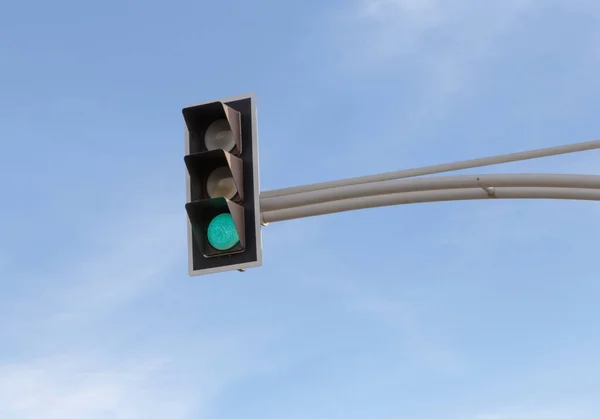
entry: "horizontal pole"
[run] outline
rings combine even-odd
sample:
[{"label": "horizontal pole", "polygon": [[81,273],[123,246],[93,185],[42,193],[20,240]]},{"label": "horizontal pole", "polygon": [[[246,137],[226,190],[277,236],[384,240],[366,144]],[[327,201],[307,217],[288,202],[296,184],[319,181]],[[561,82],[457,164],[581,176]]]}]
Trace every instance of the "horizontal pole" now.
[{"label": "horizontal pole", "polygon": [[600,190],[590,189],[544,188],[496,188],[486,191],[480,188],[471,188],[467,189],[456,189],[398,193],[389,195],[381,195],[343,200],[272,211],[262,213],[262,219],[263,223],[269,223],[356,210],[388,206],[419,203],[487,199],[554,199],[577,200],[600,200]]},{"label": "horizontal pole", "polygon": [[271,198],[261,198],[260,203],[261,212],[267,212],[277,210],[340,200],[398,193],[446,189],[453,189],[499,187],[543,187],[600,189],[600,175],[554,174],[498,174],[482,175],[464,175],[431,177],[411,179],[401,179],[350,186],[346,186]]},{"label": "horizontal pole", "polygon": [[353,178],[286,188],[262,192],[260,196],[264,199],[339,187],[413,177],[493,165],[571,153],[595,149],[600,149],[600,140],[591,141],[541,149],[500,155],[489,157],[423,167]]}]

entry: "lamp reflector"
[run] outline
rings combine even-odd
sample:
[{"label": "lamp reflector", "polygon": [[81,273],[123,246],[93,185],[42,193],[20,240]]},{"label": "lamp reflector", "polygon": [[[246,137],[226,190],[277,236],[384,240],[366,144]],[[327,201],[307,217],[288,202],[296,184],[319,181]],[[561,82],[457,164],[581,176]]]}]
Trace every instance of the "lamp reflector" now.
[{"label": "lamp reflector", "polygon": [[235,147],[236,143],[234,135],[230,127],[228,120],[224,118],[221,118],[212,123],[206,130],[204,140],[206,148],[208,151],[219,149],[230,151]]},{"label": "lamp reflector", "polygon": [[212,171],[207,178],[207,185],[206,183],[207,192],[210,198],[215,198],[222,197],[228,199],[232,199],[238,193],[237,188],[233,177],[230,168],[226,166],[222,166]]}]

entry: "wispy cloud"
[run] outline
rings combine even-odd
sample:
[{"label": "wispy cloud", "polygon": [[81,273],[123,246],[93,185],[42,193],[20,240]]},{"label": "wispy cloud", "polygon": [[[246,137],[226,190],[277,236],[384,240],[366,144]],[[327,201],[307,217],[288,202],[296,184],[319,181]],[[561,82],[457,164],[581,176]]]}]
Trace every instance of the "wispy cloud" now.
[{"label": "wispy cloud", "polygon": [[504,2],[484,5],[468,0],[449,2],[437,0],[418,1],[410,0],[358,0],[344,20],[351,26],[347,30],[354,34],[348,39],[361,53],[366,65],[373,64],[380,66],[390,59],[396,59],[400,57],[411,58],[422,64],[443,64],[431,69],[441,75],[445,72],[448,76],[457,75],[456,70],[467,70],[466,64],[475,64],[472,60],[482,58],[486,55],[497,53],[497,44],[492,48],[494,38],[501,36],[517,19],[543,3],[535,0],[512,0]]},{"label": "wispy cloud", "polygon": [[[152,346],[132,344],[120,349],[130,334],[140,335],[137,327],[145,328],[146,320],[128,310],[133,306],[145,310],[147,305],[163,304],[152,297],[173,278],[185,278],[186,253],[185,219],[174,197],[164,197],[157,203],[156,196],[144,195],[130,201],[133,206],[119,209],[118,216],[105,215],[101,222],[87,225],[84,234],[92,239],[78,249],[69,249],[71,256],[41,278],[22,278],[27,283],[40,283],[44,286],[23,288],[1,306],[0,340],[0,417],[7,419],[69,418],[74,419],[151,419],[155,418],[198,419],[209,417],[216,401],[233,384],[253,374],[272,371],[280,365],[265,355],[265,347],[276,332],[255,330],[248,323],[240,332],[221,327],[218,333],[211,333],[186,321],[177,322],[177,326],[193,329],[195,333],[175,335],[176,342],[161,337],[161,328],[176,327],[167,320],[141,333]],[[111,324],[109,318],[116,319],[117,324]],[[199,297],[197,303],[205,301]]]},{"label": "wispy cloud", "polygon": [[[7,419],[29,419],[44,417],[49,419],[69,417],[74,419],[83,418],[107,418],[140,417],[158,418],[173,408],[180,409],[174,401],[166,401],[170,406],[161,406],[151,400],[153,395],[148,393],[148,385],[161,369],[162,360],[140,360],[132,364],[125,363],[108,365],[96,359],[80,359],[59,357],[55,359],[40,359],[21,364],[0,365],[0,414]],[[180,412],[173,417],[183,417]]]},{"label": "wispy cloud", "polygon": [[371,283],[362,284],[358,278],[349,269],[336,264],[335,274],[329,273],[330,269],[324,267],[321,276],[300,279],[301,283],[305,286],[327,292],[347,310],[364,318],[381,327],[388,328],[393,335],[397,336],[401,346],[412,356],[419,367],[436,374],[449,375],[460,373],[466,365],[461,353],[441,338],[432,336],[430,326],[423,318],[424,311],[430,309],[420,301],[411,301],[399,295],[395,292],[391,295],[385,295]]},{"label": "wispy cloud", "polygon": [[[73,322],[81,325],[97,314],[109,312],[119,305],[131,300],[169,278],[167,273],[172,272],[175,263],[183,260],[185,253],[185,219],[179,214],[152,206],[145,206],[146,210],[126,210],[109,223],[99,223],[87,228],[86,234],[92,238],[86,246],[70,250],[70,256],[52,271],[29,279],[28,282],[45,284],[43,286],[33,287],[17,295],[3,307],[10,313],[12,327],[31,322],[58,327]],[[6,323],[1,329],[10,327]]]},{"label": "wispy cloud", "polygon": [[[578,45],[566,51],[558,47],[543,45],[540,35],[553,30],[543,22],[552,22],[564,15],[585,17],[600,16],[600,6],[590,2],[573,2],[568,4],[535,0],[511,0],[487,4],[466,0],[447,2],[436,0],[420,1],[406,0],[358,0],[345,31],[348,43],[345,50],[351,53],[349,58],[354,63],[346,69],[366,68],[378,72],[382,69],[399,61],[404,62],[403,68],[413,68],[415,73],[411,80],[422,87],[419,100],[407,120],[419,120],[423,117],[436,116],[430,112],[453,107],[451,101],[467,98],[475,93],[483,81],[489,83],[490,63],[502,63],[502,57],[511,53],[517,66],[523,51],[517,52],[522,44],[531,44],[531,51],[535,53],[541,50],[556,51],[556,59],[565,54],[574,59],[574,55],[596,57],[599,31],[589,34],[587,44]],[[534,27],[533,32],[523,32],[523,25]],[[514,32],[526,38],[522,39],[515,37]]]},{"label": "wispy cloud", "polygon": [[[597,51],[600,44],[599,25],[591,23],[600,16],[600,7],[592,2],[545,2],[537,0],[514,0],[485,4],[467,0],[448,2],[433,0],[421,2],[406,0],[356,0],[342,13],[333,18],[337,30],[333,36],[340,65],[336,70],[354,82],[367,83],[374,98],[394,97],[392,106],[379,121],[376,113],[370,114],[381,128],[374,127],[372,135],[378,139],[376,150],[386,149],[387,153],[377,153],[365,150],[363,144],[349,145],[347,159],[366,167],[368,161],[377,162],[373,170],[384,171],[415,164],[415,158],[424,155],[419,162],[433,165],[432,152],[426,145],[435,145],[438,157],[442,153],[453,153],[451,159],[482,155],[481,148],[506,151],[548,145],[549,141],[571,142],[590,139],[585,131],[570,130],[568,138],[554,140],[551,133],[540,134],[548,124],[570,123],[574,126],[589,102],[594,100],[600,88],[595,75],[600,67]],[[557,37],[556,29],[560,24],[575,28],[568,36]],[[472,127],[467,133],[459,125]],[[561,63],[552,67],[549,62]]]},{"label": "wispy cloud", "polygon": [[186,340],[187,347],[171,347],[163,356],[149,348],[139,351],[135,357],[121,355],[114,357],[101,354],[74,352],[66,350],[57,356],[48,355],[21,362],[0,365],[0,415],[5,419],[67,418],[72,419],[161,419],[167,417],[175,419],[200,419],[209,417],[215,402],[224,391],[239,380],[260,372],[270,371],[274,366],[266,362],[262,354],[263,336],[259,335],[210,336],[204,335]]}]

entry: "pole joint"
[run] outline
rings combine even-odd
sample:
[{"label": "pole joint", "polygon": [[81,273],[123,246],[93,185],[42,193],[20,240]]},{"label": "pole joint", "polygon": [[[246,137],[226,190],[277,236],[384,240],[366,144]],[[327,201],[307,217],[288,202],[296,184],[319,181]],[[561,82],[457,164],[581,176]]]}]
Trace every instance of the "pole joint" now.
[{"label": "pole joint", "polygon": [[492,198],[496,198],[496,191],[494,187],[489,187],[482,184],[480,179],[478,176],[477,181],[477,182],[482,189],[487,193],[488,197]]}]

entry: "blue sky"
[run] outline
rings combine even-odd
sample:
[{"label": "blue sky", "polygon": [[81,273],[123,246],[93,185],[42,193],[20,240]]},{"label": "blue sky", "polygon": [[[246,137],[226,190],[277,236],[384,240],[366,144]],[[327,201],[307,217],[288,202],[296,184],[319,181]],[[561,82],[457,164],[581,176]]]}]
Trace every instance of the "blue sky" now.
[{"label": "blue sky", "polygon": [[[485,201],[427,204],[360,211],[269,225],[263,231],[264,266],[253,270],[193,278],[187,277],[182,107],[188,104],[250,92],[258,95],[261,184],[262,190],[595,139],[600,137],[600,4],[592,0],[509,0],[483,3],[475,0],[223,1],[7,1],[0,6],[0,177],[4,198],[0,229],[0,418],[5,419],[365,419],[597,419],[600,406],[599,266],[597,262],[600,210],[594,202],[538,201]],[[474,170],[465,173],[535,172],[600,174],[598,151]]]}]

